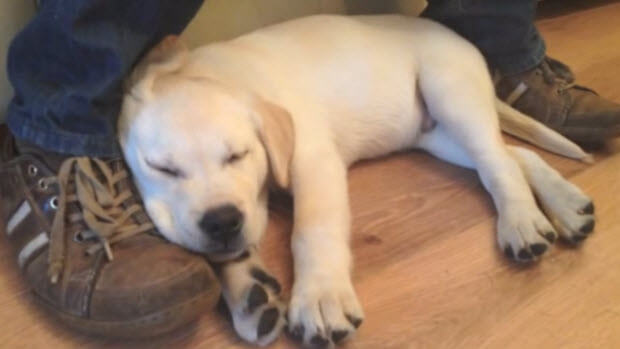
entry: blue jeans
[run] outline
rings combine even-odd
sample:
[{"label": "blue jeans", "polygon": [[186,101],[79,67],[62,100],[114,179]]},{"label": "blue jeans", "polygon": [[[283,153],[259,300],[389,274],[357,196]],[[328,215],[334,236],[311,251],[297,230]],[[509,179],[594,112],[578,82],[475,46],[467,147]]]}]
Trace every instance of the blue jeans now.
[{"label": "blue jeans", "polygon": [[[8,59],[8,74],[15,90],[15,96],[9,106],[7,124],[17,138],[40,146],[48,150],[72,155],[104,157],[118,157],[120,153],[116,137],[116,123],[122,97],[121,83],[134,64],[147,49],[167,35],[181,33],[202,4],[203,0],[43,0],[40,12],[11,43]],[[534,26],[535,0],[494,1],[490,0],[431,0],[429,6],[423,15],[448,25],[477,45],[493,66],[507,73],[519,72],[537,65],[544,56],[544,44]]]},{"label": "blue jeans", "polygon": [[181,33],[201,6],[203,0],[43,0],[38,14],[14,39],[10,47],[7,61],[9,78],[15,90],[15,95],[9,106],[7,123],[13,134],[19,139],[33,143],[49,150],[67,154],[103,157],[118,157],[120,153],[116,137],[116,121],[122,98],[122,81],[142,54],[166,35]]},{"label": "blue jeans", "polygon": [[477,46],[493,69],[497,69],[504,74],[515,74],[529,70],[540,64],[545,56],[546,47],[543,40],[534,24],[537,2],[536,0],[428,0],[429,6],[422,12],[422,16],[438,21],[451,28]]}]

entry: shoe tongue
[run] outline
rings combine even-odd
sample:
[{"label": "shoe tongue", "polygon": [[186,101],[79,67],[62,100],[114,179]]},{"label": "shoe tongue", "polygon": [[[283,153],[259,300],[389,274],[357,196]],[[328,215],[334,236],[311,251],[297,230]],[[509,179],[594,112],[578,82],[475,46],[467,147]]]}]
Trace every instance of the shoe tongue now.
[{"label": "shoe tongue", "polygon": [[544,62],[548,64],[549,68],[560,78],[568,83],[571,83],[575,81],[575,78],[573,73],[568,66],[561,62],[550,57],[546,57]]},{"label": "shoe tongue", "polygon": [[47,165],[52,172],[57,173],[59,170],[62,163],[71,156],[49,151],[48,151],[32,143],[20,140],[16,140],[16,146],[18,154],[28,154],[34,156]]}]

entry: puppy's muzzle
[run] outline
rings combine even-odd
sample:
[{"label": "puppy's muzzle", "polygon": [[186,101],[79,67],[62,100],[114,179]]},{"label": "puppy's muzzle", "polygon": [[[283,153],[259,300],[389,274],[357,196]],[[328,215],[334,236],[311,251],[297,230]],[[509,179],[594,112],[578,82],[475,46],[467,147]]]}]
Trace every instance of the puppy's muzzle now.
[{"label": "puppy's muzzle", "polygon": [[204,213],[199,223],[200,228],[209,238],[213,242],[219,245],[220,248],[226,250],[231,249],[235,249],[239,243],[244,220],[243,213],[233,205],[228,204],[211,209]]}]

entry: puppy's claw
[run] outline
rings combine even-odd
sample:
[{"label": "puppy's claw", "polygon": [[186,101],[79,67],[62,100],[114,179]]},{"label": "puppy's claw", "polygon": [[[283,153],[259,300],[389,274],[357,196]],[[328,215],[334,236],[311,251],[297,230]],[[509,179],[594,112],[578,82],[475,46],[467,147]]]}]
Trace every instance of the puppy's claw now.
[{"label": "puppy's claw", "polygon": [[576,235],[572,238],[572,242],[575,244],[578,244],[587,238],[583,235]]},{"label": "puppy's claw", "polygon": [[590,219],[580,228],[580,232],[584,234],[588,234],[592,232],[594,228],[595,224],[595,223],[594,219]]},{"label": "puppy's claw", "polygon": [[544,234],[545,239],[550,243],[554,243],[556,239],[557,238],[556,233],[552,232],[548,232]]},{"label": "puppy's claw", "polygon": [[318,334],[317,334],[311,338],[310,343],[311,344],[315,347],[318,348],[327,348],[329,344],[329,340]]},{"label": "puppy's claw", "polygon": [[232,323],[233,321],[232,315],[228,306],[223,296],[220,296],[220,298],[217,304],[216,309],[219,314],[225,318],[228,322]]},{"label": "puppy's claw", "polygon": [[297,326],[292,330],[288,331],[289,337],[293,340],[297,342],[301,342],[303,339],[305,331],[304,327],[300,325],[301,326]]},{"label": "puppy's claw", "polygon": [[594,205],[592,201],[590,201],[585,207],[581,209],[579,213],[584,214],[593,214],[595,210]]},{"label": "puppy's claw", "polygon": [[524,248],[523,248],[519,251],[518,255],[518,258],[523,261],[528,261],[532,259],[533,257],[531,253],[531,252]]},{"label": "puppy's claw", "polygon": [[336,344],[337,344],[343,340],[348,334],[349,332],[346,330],[337,330],[332,332],[332,337],[331,335],[332,341]]},{"label": "puppy's claw", "polygon": [[363,319],[355,317],[351,315],[346,315],[346,317],[348,320],[356,329],[360,327],[363,321]]},{"label": "puppy's claw", "polygon": [[547,245],[542,243],[538,243],[530,246],[530,248],[534,256],[539,256],[543,254],[547,249]]}]

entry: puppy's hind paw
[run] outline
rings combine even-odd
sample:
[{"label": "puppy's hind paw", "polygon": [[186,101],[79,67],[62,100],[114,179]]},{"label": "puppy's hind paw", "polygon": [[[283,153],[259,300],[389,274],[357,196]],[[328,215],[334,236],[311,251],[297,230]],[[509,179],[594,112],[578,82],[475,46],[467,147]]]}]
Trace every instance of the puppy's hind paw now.
[{"label": "puppy's hind paw", "polygon": [[538,259],[549,250],[551,245],[557,240],[557,233],[553,227],[537,207],[522,209],[514,209],[508,214],[500,215],[498,222],[498,242],[505,255],[510,259],[519,262],[530,262]]}]

